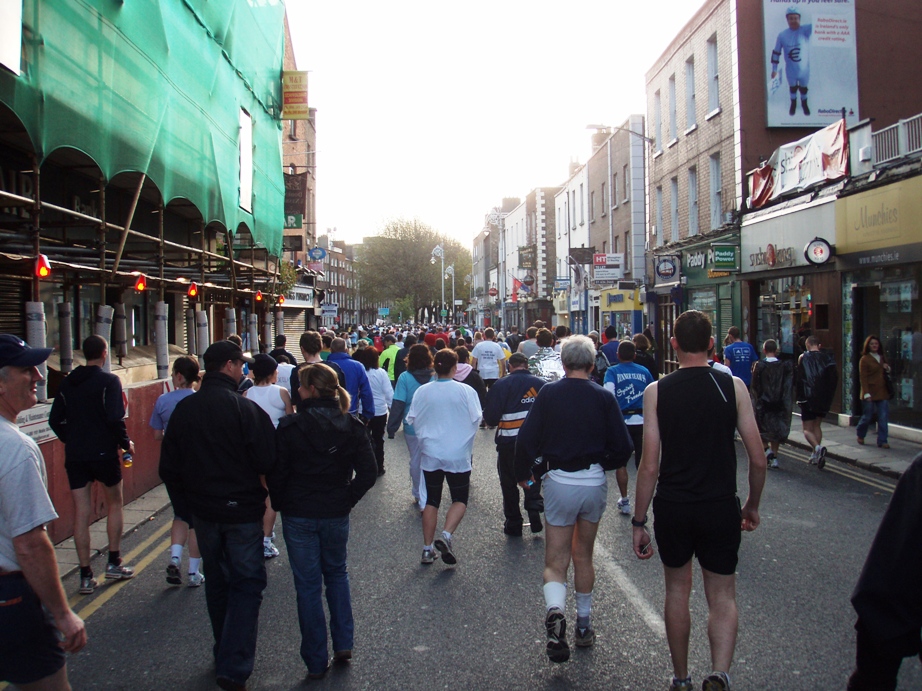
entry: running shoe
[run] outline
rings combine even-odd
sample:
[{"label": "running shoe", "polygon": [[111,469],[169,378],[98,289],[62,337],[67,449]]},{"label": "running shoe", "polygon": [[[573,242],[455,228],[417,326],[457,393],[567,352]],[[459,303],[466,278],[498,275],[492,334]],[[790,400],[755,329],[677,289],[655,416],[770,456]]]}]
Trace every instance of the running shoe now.
[{"label": "running shoe", "polygon": [[595,631],[590,627],[583,628],[577,627],[574,637],[574,642],[577,647],[585,648],[594,645],[595,639]]},{"label": "running shoe", "polygon": [[730,680],[726,672],[714,671],[703,680],[702,687],[702,691],[730,691]]},{"label": "running shoe", "polygon": [[566,620],[562,611],[556,607],[552,607],[547,614],[545,622],[547,637],[546,653],[548,657],[552,662],[559,663],[565,662],[569,659],[570,653],[569,645],[566,640]]},{"label": "running shoe", "polygon": [[276,546],[273,543],[271,539],[264,539],[264,559],[271,559],[279,556],[280,553]]},{"label": "running shoe", "polygon": [[92,594],[95,590],[98,585],[97,580],[91,576],[89,577],[82,577],[80,583],[79,594],[86,595]]},{"label": "running shoe", "polygon": [[424,548],[422,552],[420,563],[423,564],[432,564],[438,557],[438,553],[434,549]]},{"label": "running shoe", "polygon": [[690,676],[684,679],[678,679],[673,676],[672,682],[669,688],[670,691],[693,691],[694,687],[693,686],[691,677]]},{"label": "running shoe", "polygon": [[769,452],[766,456],[768,463],[768,468],[775,469],[779,468],[779,465],[777,457],[773,452]]},{"label": "running shoe", "polygon": [[818,450],[814,450],[814,451],[809,458],[808,461],[810,465],[816,465],[819,453]]},{"label": "running shoe", "polygon": [[443,536],[438,538],[434,541],[434,546],[438,551],[444,563],[452,566],[458,562],[452,551],[452,544],[451,539]]},{"label": "running shoe", "polygon": [[107,579],[120,580],[129,579],[134,577],[134,572],[131,568],[123,566],[119,563],[119,564],[108,563],[106,567],[105,578]]},{"label": "running shoe", "polygon": [[203,574],[199,573],[189,573],[188,576],[188,581],[187,586],[191,588],[194,587],[198,587],[202,586],[205,582],[205,578]]},{"label": "running shoe", "polygon": [[825,446],[821,446],[817,454],[817,458],[816,463],[819,470],[821,470],[824,468],[826,461],[827,448]]},{"label": "running shoe", "polygon": [[171,561],[166,570],[166,580],[168,584],[175,585],[181,585],[182,581],[178,562]]},{"label": "running shoe", "polygon": [[629,497],[624,497],[619,499],[617,503],[617,507],[622,515],[631,515],[631,506]]},{"label": "running shoe", "polygon": [[344,650],[334,651],[333,658],[333,662],[344,662],[348,661],[352,659],[352,649],[346,649]]}]

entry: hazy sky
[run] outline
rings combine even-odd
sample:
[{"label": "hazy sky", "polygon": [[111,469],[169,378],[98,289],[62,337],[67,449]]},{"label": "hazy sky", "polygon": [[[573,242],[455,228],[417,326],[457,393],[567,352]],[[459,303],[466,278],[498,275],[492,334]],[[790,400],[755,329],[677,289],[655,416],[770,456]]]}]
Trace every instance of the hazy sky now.
[{"label": "hazy sky", "polygon": [[318,109],[317,164],[318,234],[336,226],[336,238],[352,242],[376,233],[392,218],[415,218],[467,245],[482,228],[484,216],[505,197],[523,197],[534,187],[559,185],[566,180],[570,159],[586,162],[591,142],[587,124],[622,125],[630,114],[645,112],[644,74],[704,0],[569,0],[565,2],[501,0],[448,3],[401,0],[378,1],[286,0],[298,69],[309,70],[309,103]]}]

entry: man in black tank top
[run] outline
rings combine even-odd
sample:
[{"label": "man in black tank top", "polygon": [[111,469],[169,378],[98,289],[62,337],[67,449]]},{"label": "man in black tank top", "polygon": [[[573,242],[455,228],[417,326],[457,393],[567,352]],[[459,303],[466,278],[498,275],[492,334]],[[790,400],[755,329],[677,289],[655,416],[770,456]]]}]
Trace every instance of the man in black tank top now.
[{"label": "man in black tank top", "polygon": [[[708,367],[707,353],[713,345],[711,323],[703,313],[689,310],[677,318],[671,340],[681,368],[647,387],[644,397],[644,451],[637,479],[633,537],[634,553],[642,560],[653,556],[652,542],[646,528],[648,508],[653,498],[655,530],[666,582],[665,623],[674,669],[672,689],[689,691],[693,688],[688,666],[690,626],[689,601],[692,584],[692,556],[699,559],[710,615],[709,635],[713,671],[703,680],[704,691],[729,691],[729,673],[736,641],[738,622],[735,592],[735,575],[742,530],[753,531],[760,522],[758,510],[766,472],[766,461],[746,384],[742,380]],[[734,434],[738,428],[749,459],[749,495],[742,508],[737,497]]]}]

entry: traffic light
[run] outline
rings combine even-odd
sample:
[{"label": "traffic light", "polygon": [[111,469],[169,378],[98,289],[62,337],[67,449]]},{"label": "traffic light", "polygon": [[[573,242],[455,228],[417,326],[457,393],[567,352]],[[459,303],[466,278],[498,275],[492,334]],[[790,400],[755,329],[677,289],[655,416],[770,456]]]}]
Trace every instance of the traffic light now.
[{"label": "traffic light", "polygon": [[258,289],[255,295],[255,301],[260,304],[263,300],[263,294]]},{"label": "traffic light", "polygon": [[47,256],[43,254],[39,254],[36,258],[34,272],[36,277],[41,278],[47,278],[51,273],[51,267]]},{"label": "traffic light", "polygon": [[284,305],[285,299],[284,295],[279,295],[277,301],[278,306]]},{"label": "traffic light", "polygon": [[192,282],[189,287],[187,291],[187,295],[190,300],[194,300],[197,298],[199,290],[196,282]]},{"label": "traffic light", "polygon": [[147,288],[147,277],[143,273],[139,274],[134,287],[137,292],[144,292]]}]

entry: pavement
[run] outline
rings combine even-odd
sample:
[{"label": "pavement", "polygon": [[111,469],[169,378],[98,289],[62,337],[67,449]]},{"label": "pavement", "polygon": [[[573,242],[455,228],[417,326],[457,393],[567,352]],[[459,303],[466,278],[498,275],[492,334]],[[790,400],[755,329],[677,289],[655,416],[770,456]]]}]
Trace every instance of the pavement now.
[{"label": "pavement", "polygon": [[[922,451],[922,445],[890,436],[890,450],[876,447],[876,428],[872,427],[867,436],[865,445],[858,445],[855,427],[844,427],[823,422],[823,442],[827,447],[827,460],[832,459],[892,478],[899,479],[915,457]],[[128,534],[170,507],[170,502],[165,487],[161,484],[124,506],[124,533]],[[59,572],[62,578],[79,569],[73,537],[56,545],[56,549]],[[91,560],[107,552],[108,543],[105,518],[91,524]],[[787,444],[793,447],[813,451],[803,435],[799,416],[795,414],[792,421],[791,431]]]}]

